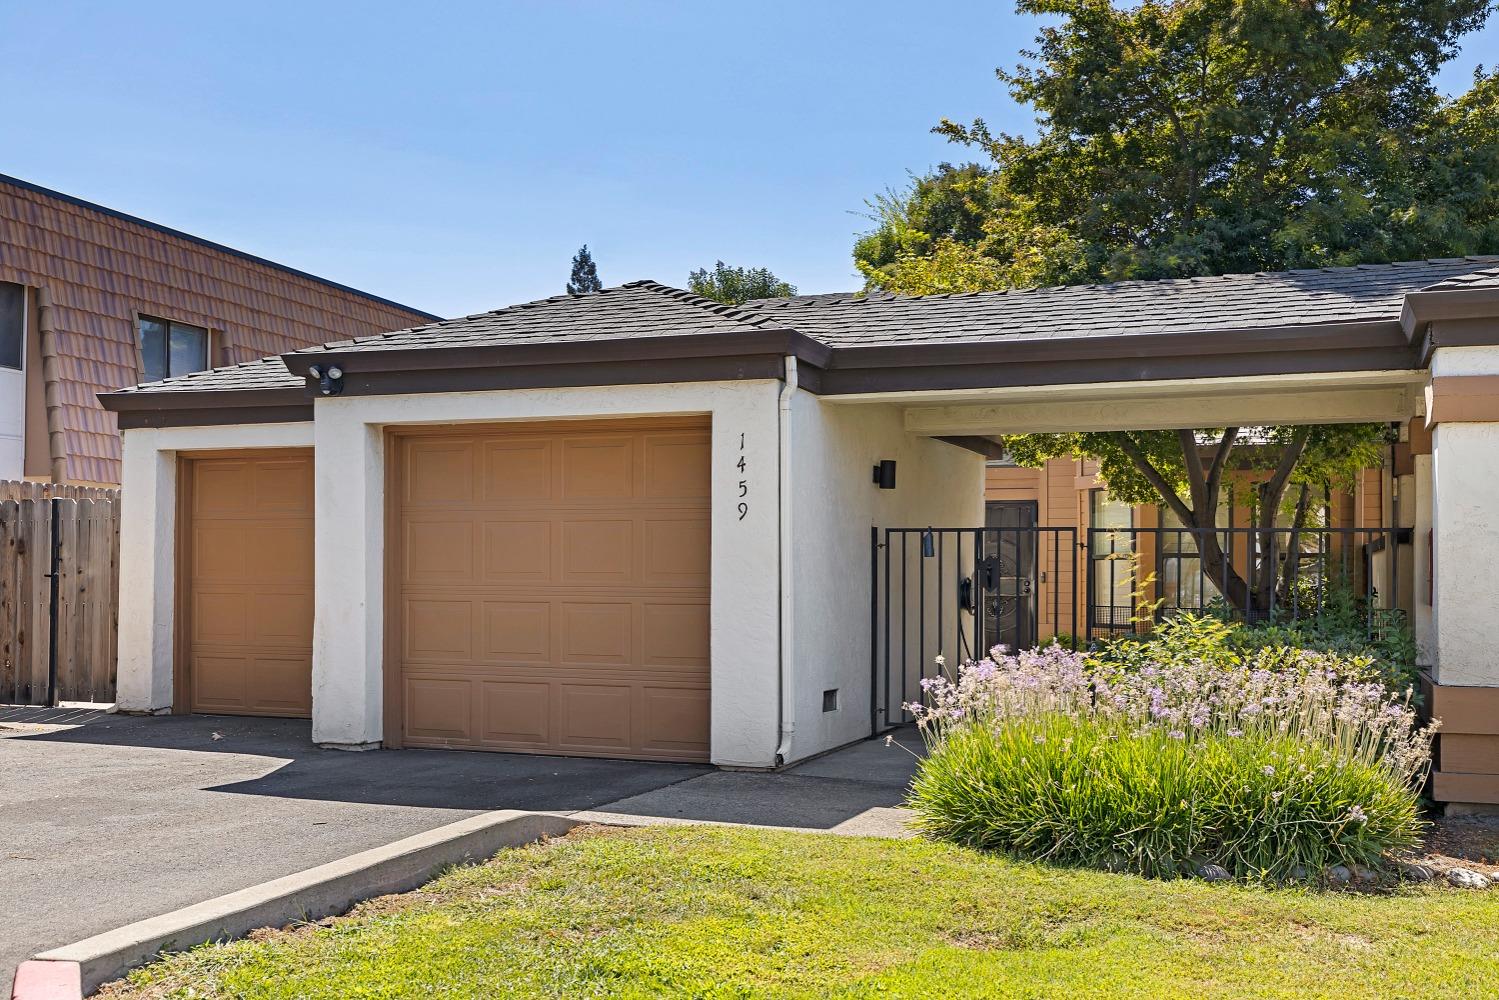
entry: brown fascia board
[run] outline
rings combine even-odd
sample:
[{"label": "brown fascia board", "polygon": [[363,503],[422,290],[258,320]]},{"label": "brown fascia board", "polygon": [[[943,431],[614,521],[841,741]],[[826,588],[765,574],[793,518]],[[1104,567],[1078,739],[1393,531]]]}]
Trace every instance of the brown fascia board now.
[{"label": "brown fascia board", "polygon": [[1414,341],[1424,334],[1434,321],[1499,319],[1499,288],[1454,288],[1420,290],[1407,293],[1402,307],[1401,324],[1408,338]]},{"label": "brown fascia board", "polygon": [[777,328],[734,332],[515,344],[341,351],[336,348],[291,352],[280,357],[293,374],[309,379],[312,365],[336,365],[344,371],[346,383],[350,376],[371,373],[448,372],[492,368],[535,368],[554,365],[584,366],[633,362],[658,362],[684,360],[728,360],[769,355],[794,356],[818,368],[828,364],[832,351],[825,345],[791,329]]},{"label": "brown fascia board", "polygon": [[939,390],[1189,378],[1203,378],[1416,368],[1416,356],[1397,320],[1284,327],[1258,327],[1176,334],[993,341],[982,344],[930,344],[838,349],[821,379],[821,394],[833,394],[930,389]]},{"label": "brown fascia board", "polygon": [[119,428],[215,425],[247,423],[276,423],[309,421],[313,419],[312,398],[307,388],[282,387],[267,389],[175,390],[154,392],[134,391],[99,393],[97,397],[104,409],[116,413]]}]

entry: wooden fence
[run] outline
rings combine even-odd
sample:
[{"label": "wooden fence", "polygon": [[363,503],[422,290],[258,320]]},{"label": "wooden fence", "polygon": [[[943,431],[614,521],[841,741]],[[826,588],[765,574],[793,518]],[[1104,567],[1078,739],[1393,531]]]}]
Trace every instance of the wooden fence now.
[{"label": "wooden fence", "polygon": [[48,705],[63,702],[114,702],[115,696],[120,490],[0,480],[0,704]]}]

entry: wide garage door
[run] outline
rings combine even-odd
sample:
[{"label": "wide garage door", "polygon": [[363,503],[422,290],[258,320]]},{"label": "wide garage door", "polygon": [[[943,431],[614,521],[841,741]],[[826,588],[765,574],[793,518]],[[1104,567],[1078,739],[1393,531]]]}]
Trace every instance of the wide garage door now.
[{"label": "wide garage door", "polygon": [[393,439],[390,638],[387,731],[398,726],[403,745],[675,760],[707,760],[709,749],[709,610],[710,438],[704,419],[482,426],[403,433]]},{"label": "wide garage door", "polygon": [[311,709],[311,653],[313,618],[313,461],[310,452],[278,453],[191,458],[183,469],[186,559],[183,646],[188,669],[180,674],[176,704],[196,713],[307,717]]}]

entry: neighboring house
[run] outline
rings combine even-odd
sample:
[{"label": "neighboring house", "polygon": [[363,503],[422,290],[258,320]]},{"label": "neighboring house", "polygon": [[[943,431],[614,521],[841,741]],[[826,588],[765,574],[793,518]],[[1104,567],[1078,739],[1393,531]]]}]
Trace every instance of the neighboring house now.
[{"label": "neighboring house", "polygon": [[[901,570],[952,616],[913,623],[875,582],[893,563],[879,529],[983,526],[985,474],[998,437],[1022,432],[1373,421],[1435,428],[1410,446],[1414,572],[1433,602],[1413,623],[1431,664],[1433,706],[1448,718],[1435,792],[1444,802],[1499,802],[1499,577],[1499,500],[1499,258],[1473,259],[921,298],[814,297],[732,308],[645,280],[582,297],[563,296],[103,394],[125,434],[118,700],[122,710],[310,715],[317,744],[359,749],[383,746],[516,750],[774,767],[871,735],[900,692],[880,665],[960,655],[959,573],[919,549]],[[1056,592],[1076,579],[1070,568],[1047,582]]]},{"label": "neighboring house", "polygon": [[97,392],[252,359],[336,338],[361,336],[438,318],[430,314],[97,205],[0,174],[0,480],[25,478],[95,484],[120,482],[120,442],[113,417],[99,406]]}]

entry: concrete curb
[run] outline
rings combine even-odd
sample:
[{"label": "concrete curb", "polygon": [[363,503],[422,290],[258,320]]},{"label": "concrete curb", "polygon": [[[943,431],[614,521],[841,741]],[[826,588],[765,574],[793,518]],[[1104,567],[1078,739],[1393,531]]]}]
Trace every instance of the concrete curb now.
[{"label": "concrete curb", "polygon": [[[375,896],[415,889],[448,865],[487,859],[499,850],[566,833],[583,822],[562,815],[503,810],[478,815],[335,861],[126,926],[40,954],[18,969],[11,1000],[75,1000],[164,952],[181,951],[207,942],[237,938],[259,927],[280,926],[299,920],[313,920],[347,911],[353,904]],[[75,993],[58,992],[57,984],[68,980],[71,967]]]}]

